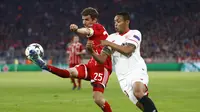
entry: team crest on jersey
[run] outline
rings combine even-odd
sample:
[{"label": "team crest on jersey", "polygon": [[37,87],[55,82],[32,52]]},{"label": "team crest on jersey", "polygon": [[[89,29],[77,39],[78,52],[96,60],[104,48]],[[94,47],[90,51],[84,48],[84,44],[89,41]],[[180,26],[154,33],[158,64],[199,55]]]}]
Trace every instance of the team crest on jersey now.
[{"label": "team crest on jersey", "polygon": [[135,37],[139,42],[140,40],[140,39],[137,35],[133,35],[134,39]]}]

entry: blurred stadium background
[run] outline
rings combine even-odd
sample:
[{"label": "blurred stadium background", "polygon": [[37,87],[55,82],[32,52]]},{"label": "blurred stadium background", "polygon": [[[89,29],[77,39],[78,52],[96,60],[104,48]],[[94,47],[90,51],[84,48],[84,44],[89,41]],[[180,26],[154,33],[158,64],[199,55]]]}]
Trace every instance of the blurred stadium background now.
[{"label": "blurred stadium background", "polygon": [[[26,46],[34,42],[41,44],[45,51],[45,60],[50,63],[62,68],[68,68],[66,49],[73,35],[69,30],[69,24],[75,23],[82,27],[80,12],[83,8],[91,6],[98,9],[100,15],[99,22],[103,24],[109,33],[114,33],[113,20],[114,15],[119,11],[129,11],[132,20],[131,28],[140,30],[143,35],[143,41],[141,47],[141,54],[144,58],[148,67],[150,78],[150,82],[149,86],[150,96],[154,99],[160,112],[199,112],[200,108],[198,104],[200,97],[200,90],[198,85],[200,78],[200,0],[100,0],[12,0],[1,0],[0,3],[0,88],[0,112],[53,112],[57,111],[62,112],[70,111],[79,112],[101,112],[92,101],[91,94],[91,88],[89,82],[84,82],[82,91],[71,91],[71,85],[69,80],[65,79],[61,79],[48,73],[43,71],[35,65],[26,60],[24,53]],[[126,112],[133,111],[140,112],[123,94],[120,89],[115,76],[114,72],[109,82],[105,95],[107,99],[111,101],[114,112]],[[90,56],[86,54],[84,57],[84,63],[88,60]],[[81,39],[82,44],[86,43],[86,39]]]}]

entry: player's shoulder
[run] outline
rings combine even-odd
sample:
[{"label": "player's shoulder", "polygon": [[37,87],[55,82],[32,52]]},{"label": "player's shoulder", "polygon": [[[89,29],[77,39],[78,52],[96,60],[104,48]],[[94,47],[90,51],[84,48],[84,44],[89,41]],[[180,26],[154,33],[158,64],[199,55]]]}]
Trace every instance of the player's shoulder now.
[{"label": "player's shoulder", "polygon": [[108,36],[112,36],[112,37],[120,34],[118,33],[113,33]]},{"label": "player's shoulder", "polygon": [[113,33],[109,35],[106,40],[111,40],[115,39],[118,35],[118,33]]},{"label": "player's shoulder", "polygon": [[131,34],[141,35],[141,32],[139,30],[135,29],[131,30],[130,29]]},{"label": "player's shoulder", "polygon": [[94,25],[93,23],[93,28],[97,29],[101,29],[105,27],[99,23],[95,23]]},{"label": "player's shoulder", "polygon": [[120,34],[117,33],[113,33],[109,35],[108,38],[114,38]]}]

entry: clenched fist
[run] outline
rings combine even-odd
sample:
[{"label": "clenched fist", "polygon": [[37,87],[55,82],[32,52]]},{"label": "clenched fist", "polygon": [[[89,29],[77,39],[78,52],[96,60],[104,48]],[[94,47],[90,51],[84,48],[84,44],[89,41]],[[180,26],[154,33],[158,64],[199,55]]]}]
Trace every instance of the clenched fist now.
[{"label": "clenched fist", "polygon": [[70,30],[74,32],[76,32],[78,28],[79,27],[75,24],[71,24],[70,26]]}]

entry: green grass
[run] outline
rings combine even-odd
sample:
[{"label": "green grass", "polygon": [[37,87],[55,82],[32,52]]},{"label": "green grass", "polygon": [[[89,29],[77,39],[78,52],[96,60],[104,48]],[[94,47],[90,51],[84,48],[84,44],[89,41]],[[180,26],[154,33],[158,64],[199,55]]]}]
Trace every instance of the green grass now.
[{"label": "green grass", "polygon": [[[67,79],[62,79],[51,74],[46,72],[14,72],[10,73],[0,73],[0,112],[73,112],[102,112],[93,102],[92,97],[92,92],[91,87],[89,82],[83,81],[83,89],[80,91],[72,91],[70,81]],[[200,94],[200,86],[199,88],[200,80],[200,73],[194,73],[172,72],[149,72],[150,77],[149,90],[150,94],[149,95],[154,101],[159,111],[160,112],[199,112],[200,108],[199,104]],[[111,104],[114,112],[140,112],[129,100],[122,92],[120,88],[115,75],[113,74],[109,81],[108,86],[105,92],[105,96]]]}]

